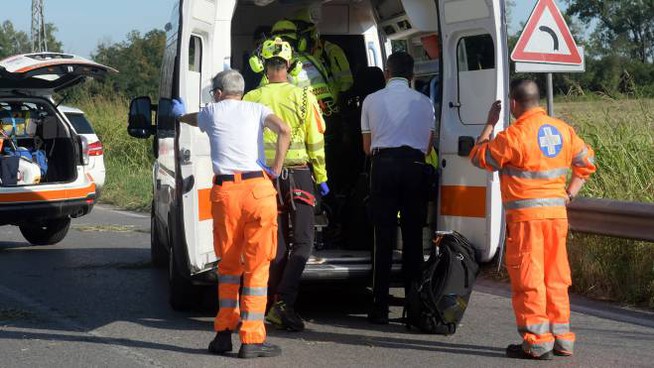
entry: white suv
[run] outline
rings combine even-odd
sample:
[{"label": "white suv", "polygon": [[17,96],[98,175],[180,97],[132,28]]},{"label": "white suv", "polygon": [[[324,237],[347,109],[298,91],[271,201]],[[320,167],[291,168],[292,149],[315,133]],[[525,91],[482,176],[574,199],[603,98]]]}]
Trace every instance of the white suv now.
[{"label": "white suv", "polygon": [[104,185],[105,179],[105,168],[103,156],[104,152],[102,143],[96,134],[90,122],[86,117],[83,111],[77,108],[68,106],[60,105],[59,109],[66,117],[71,124],[78,135],[84,140],[83,144],[88,152],[88,165],[85,166],[87,173],[91,176],[95,183],[98,194]]},{"label": "white suv", "polygon": [[63,239],[68,231],[72,217],[82,216],[90,212],[96,200],[96,184],[86,168],[89,162],[88,141],[76,131],[61,109],[55,105],[52,97],[54,93],[82,82],[88,77],[101,77],[116,70],[74,55],[55,53],[37,53],[13,56],[0,61],[0,125],[2,129],[0,155],[0,225],[16,225],[31,244],[42,245],[55,244]]}]

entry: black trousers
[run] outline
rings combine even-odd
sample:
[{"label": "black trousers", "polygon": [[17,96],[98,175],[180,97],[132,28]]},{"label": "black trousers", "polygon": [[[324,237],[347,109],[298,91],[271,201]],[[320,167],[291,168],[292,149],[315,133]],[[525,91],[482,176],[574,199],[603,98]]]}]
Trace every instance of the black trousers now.
[{"label": "black trousers", "polygon": [[375,232],[375,244],[373,254],[373,303],[375,308],[387,308],[389,303],[388,299],[393,251],[396,247],[396,233],[399,211],[402,240],[402,268],[405,291],[410,287],[411,281],[419,276],[423,258],[423,249],[422,232],[426,221],[429,168],[425,163],[424,154],[420,151],[405,147],[385,149],[373,155],[371,173],[371,191],[370,195],[372,215]]},{"label": "black trousers", "polygon": [[278,178],[278,188],[284,203],[278,219],[278,243],[276,259],[271,263],[269,283],[269,296],[278,297],[291,307],[296,303],[301,275],[311,254],[314,243],[314,207],[299,200],[294,200],[294,206],[291,205],[291,192],[293,188],[299,189],[314,195],[314,184],[309,168],[302,168],[298,169],[288,169],[288,176]]}]

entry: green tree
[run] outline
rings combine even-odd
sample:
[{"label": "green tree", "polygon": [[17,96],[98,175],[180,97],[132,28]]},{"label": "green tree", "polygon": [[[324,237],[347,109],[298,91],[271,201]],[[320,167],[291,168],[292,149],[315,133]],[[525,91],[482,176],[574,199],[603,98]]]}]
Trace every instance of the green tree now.
[{"label": "green tree", "polygon": [[6,19],[0,26],[0,58],[4,58],[12,55],[30,52],[31,48],[29,37],[26,33],[15,29],[12,22]]},{"label": "green tree", "polygon": [[158,96],[158,89],[161,63],[165,44],[165,32],[161,30],[151,30],[142,36],[138,31],[132,31],[127,36],[127,40],[119,43],[109,44],[100,44],[92,57],[95,61],[118,69],[119,73],[108,77],[103,83],[111,87],[114,92],[122,93],[128,96],[148,95],[154,98]]},{"label": "green tree", "polygon": [[585,25],[589,26],[598,21],[595,33],[593,37],[597,43],[608,54],[617,53],[637,59],[644,63],[651,62],[654,57],[654,0],[633,0],[629,1],[617,0],[566,0],[569,5],[567,14],[577,16]]},{"label": "green tree", "polygon": [[[15,29],[13,23],[7,19],[0,26],[0,58],[4,58],[13,55],[31,52],[31,41],[29,36],[26,32]],[[58,52],[62,51],[63,45],[56,37],[57,27],[52,23],[46,23],[46,40],[48,48],[48,51]]]},{"label": "green tree", "polygon": [[52,23],[46,23],[46,42],[48,51],[55,52],[63,52],[63,43],[56,39],[55,34],[59,29]]}]

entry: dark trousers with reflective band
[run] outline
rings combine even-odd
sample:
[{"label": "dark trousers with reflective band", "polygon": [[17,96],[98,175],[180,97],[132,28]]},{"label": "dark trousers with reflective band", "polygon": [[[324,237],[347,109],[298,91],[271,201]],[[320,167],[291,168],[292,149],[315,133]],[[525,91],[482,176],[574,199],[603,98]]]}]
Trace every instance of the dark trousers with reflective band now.
[{"label": "dark trousers with reflective band", "polygon": [[568,227],[568,219],[542,219],[507,223],[506,264],[511,281],[512,289],[512,302],[518,329],[523,339],[523,350],[535,356],[539,356],[553,349],[566,354],[572,354],[574,349],[575,334],[570,331],[570,307],[568,289],[571,284],[571,278],[567,255],[566,242]]},{"label": "dark trousers with reflective band", "polygon": [[373,303],[376,308],[387,308],[389,303],[388,298],[393,251],[395,247],[398,216],[399,211],[402,240],[402,266],[405,291],[410,287],[411,281],[418,277],[423,260],[423,245],[422,232],[426,221],[428,173],[423,152],[406,147],[394,149],[387,149],[373,155],[371,173],[371,184],[370,201],[375,232],[375,244],[373,254]]},{"label": "dark trousers with reflective band", "polygon": [[292,195],[292,188],[299,189],[314,195],[314,184],[309,167],[296,169],[288,169],[289,173],[288,177],[278,179],[280,195],[284,203],[278,219],[279,228],[277,254],[275,259],[271,265],[270,279],[269,283],[271,296],[277,296],[289,306],[293,306],[296,302],[301,276],[312,251],[314,240],[314,207],[300,200],[294,200],[294,206],[291,205]]}]

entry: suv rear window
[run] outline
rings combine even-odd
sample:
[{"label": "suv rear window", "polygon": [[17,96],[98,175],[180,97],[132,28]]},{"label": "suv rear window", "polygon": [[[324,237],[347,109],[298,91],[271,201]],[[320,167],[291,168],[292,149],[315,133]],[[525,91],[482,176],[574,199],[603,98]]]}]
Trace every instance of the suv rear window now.
[{"label": "suv rear window", "polygon": [[72,124],[77,134],[95,134],[92,127],[90,123],[83,114],[71,113],[66,113],[65,115]]}]

